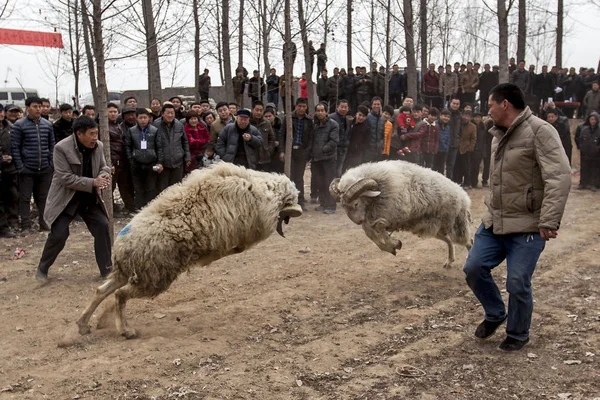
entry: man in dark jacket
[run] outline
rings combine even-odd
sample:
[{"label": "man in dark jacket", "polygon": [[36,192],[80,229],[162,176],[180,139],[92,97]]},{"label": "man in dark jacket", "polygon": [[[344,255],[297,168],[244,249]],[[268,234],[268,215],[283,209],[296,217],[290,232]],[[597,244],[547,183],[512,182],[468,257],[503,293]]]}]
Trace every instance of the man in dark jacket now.
[{"label": "man in dark jacket", "polygon": [[390,103],[395,109],[400,107],[402,99],[401,92],[402,94],[402,74],[400,73],[398,65],[394,64],[392,72],[389,83],[389,91]]},{"label": "man in dark jacket", "polygon": [[252,126],[256,128],[260,133],[262,138],[262,146],[258,149],[257,170],[268,172],[271,172],[271,160],[276,144],[276,137],[271,122],[264,117],[264,104],[258,100],[253,105],[250,122]]},{"label": "man in dark jacket", "polygon": [[439,91],[439,76],[435,70],[435,64],[430,63],[428,72],[424,74],[422,80],[423,99],[423,103],[431,107],[441,108],[442,104],[442,96]]},{"label": "man in dark jacket", "polygon": [[209,71],[208,69],[204,69],[204,71],[202,75],[200,75],[198,85],[199,83],[199,89],[200,99],[204,99],[208,100],[209,98],[209,93],[211,85],[211,79],[209,75]]},{"label": "man in dark jacket", "polygon": [[184,167],[189,168],[191,164],[191,158],[188,139],[184,130],[184,126],[180,121],[175,119],[175,110],[173,105],[167,103],[162,106],[161,118],[157,119],[153,124],[157,129],[161,139],[163,150],[163,170],[159,176],[159,192],[174,184],[181,182],[184,175]]},{"label": "man in dark jacket", "polygon": [[328,78],[327,75],[328,72],[326,68],[321,68],[321,75],[317,82],[317,95],[320,102],[328,104],[329,98]]},{"label": "man in dark jacket", "polygon": [[[472,121],[477,130],[476,137],[475,149],[470,155],[470,166],[471,170],[470,177],[471,177],[470,184],[473,188],[478,188],[480,165],[484,157],[485,150],[488,143],[488,138],[492,136],[488,132],[488,130],[483,122],[483,115],[478,112],[474,112]],[[487,182],[487,177],[483,179]]]},{"label": "man in dark jacket", "polygon": [[482,114],[486,115],[488,108],[488,99],[490,91],[494,87],[498,84],[499,77],[497,71],[490,71],[490,65],[485,63],[484,67],[484,71],[480,74],[479,78],[480,104],[480,109]]},{"label": "man in dark jacket", "polygon": [[83,116],[74,123],[75,134],[57,144],[55,151],[55,169],[44,217],[51,228],[37,268],[36,279],[40,281],[47,281],[48,271],[64,247],[69,235],[69,225],[76,215],[81,216],[93,237],[97,264],[102,278],[106,278],[111,271],[111,242],[106,208],[101,197],[101,190],[110,190],[111,181],[109,168],[104,157],[102,143],[98,141],[98,130],[96,122],[89,117]]},{"label": "man in dark jacket", "polygon": [[262,76],[261,78],[258,70],[253,70],[253,77],[248,80],[248,95],[251,99],[252,104],[253,103],[258,100],[262,99],[262,97],[265,93],[266,88]]},{"label": "man in dark jacket", "polygon": [[[313,120],[307,116],[307,99],[303,98],[298,98],[296,102],[295,110],[292,114],[292,125],[293,135],[292,139],[291,170],[291,178],[299,192],[298,202],[304,211],[306,211],[304,193],[304,174],[309,157],[312,149],[314,124]],[[284,161],[285,156],[284,152],[286,148],[286,125],[284,122],[281,127],[279,140],[282,151],[280,153],[280,160]]]},{"label": "man in dark jacket", "polygon": [[49,230],[48,226],[44,221],[43,216],[46,200],[52,177],[53,163],[53,154],[55,142],[52,124],[47,120],[41,118],[41,100],[36,97],[26,98],[27,116],[16,121],[11,130],[11,152],[15,166],[19,173],[19,213],[21,221],[21,228],[24,233],[31,229],[30,212],[30,202],[32,194],[39,211],[39,220],[40,230]]},{"label": "man in dark jacket", "polygon": [[236,71],[236,75],[232,78],[232,82],[234,93],[235,99],[238,106],[242,106],[243,102],[243,94],[247,80],[244,76],[244,71],[239,67]]},{"label": "man in dark jacket", "polygon": [[357,70],[355,89],[357,97],[357,103],[361,104],[366,101],[366,102],[370,102],[372,97],[373,89],[373,83],[371,78],[366,72],[366,68],[360,68],[360,72]]},{"label": "man in dark jacket", "polygon": [[572,147],[572,143],[568,118],[559,116],[556,109],[549,109],[546,114],[546,118],[547,122],[551,124],[555,128],[559,135],[562,144],[566,154],[569,161],[569,165],[571,165]]},{"label": "man in dark jacket", "polygon": [[[131,178],[131,174],[124,146],[124,140],[125,134],[118,123],[119,113],[118,107],[113,103],[108,103],[107,108],[110,142],[111,164],[112,164],[111,171],[113,175],[112,180],[112,190],[114,191],[117,185],[119,186],[119,193],[124,204],[125,209],[131,212],[135,212],[135,206],[133,192],[133,184]],[[135,110],[126,108],[127,112],[122,115],[132,114],[135,115]]]},{"label": "man in dark jacket", "polygon": [[327,58],[326,50],[326,46],[323,42],[320,47],[316,52],[317,62],[317,80],[321,75],[321,71],[326,68]]},{"label": "man in dark jacket", "polygon": [[338,86],[339,90],[338,94],[339,98],[346,99],[348,100],[351,112],[356,112],[357,106],[357,101],[355,89],[356,79],[353,68],[349,66],[347,74],[343,68],[340,72],[340,78],[338,82]]},{"label": "man in dark jacket", "polygon": [[55,138],[55,143],[59,142],[65,138],[70,136],[73,132],[72,126],[73,124],[73,120],[72,116],[73,112],[73,107],[69,104],[65,103],[60,105],[59,109],[61,116],[53,125],[53,130]]},{"label": "man in dark jacket", "polygon": [[536,77],[536,83],[534,87],[534,93],[542,102],[547,102],[549,97],[553,97],[555,87],[554,80],[553,76],[548,73],[548,68],[545,64],[542,68],[542,72]]},{"label": "man in dark jacket", "polygon": [[321,211],[327,214],[335,214],[336,202],[329,192],[329,186],[336,174],[336,165],[337,147],[339,140],[339,128],[337,122],[328,117],[326,104],[320,102],[315,108],[314,133],[314,138],[311,155],[312,156],[311,169],[311,179],[316,180],[317,191],[319,195],[320,205],[315,211]]},{"label": "man in dark jacket", "polygon": [[448,152],[446,160],[446,177],[452,180],[454,175],[454,171],[459,148],[461,128],[461,123],[462,123],[460,110],[460,100],[456,98],[450,101],[450,107],[451,116],[449,124],[450,126],[450,140]]},{"label": "man in dark jacket", "polygon": [[530,72],[525,70],[525,63],[522,59],[518,65],[518,69],[513,72],[510,76],[510,82],[516,85],[525,93],[527,93],[530,86]]},{"label": "man in dark jacket", "polygon": [[276,68],[271,68],[269,78],[268,76],[266,80],[267,88],[267,102],[275,104],[275,112],[278,108],[279,98],[279,91],[280,79],[276,72]]},{"label": "man in dark jacket", "polygon": [[363,163],[364,149],[368,146],[370,139],[370,128],[368,122],[366,121],[369,111],[367,107],[363,106],[358,106],[358,110],[352,123],[349,133],[348,147],[342,173],[349,169],[357,166]]},{"label": "man in dark jacket", "polygon": [[219,134],[217,141],[216,151],[223,161],[228,162],[251,169],[256,169],[258,158],[258,153],[263,143],[263,139],[261,133],[254,127],[250,125],[251,110],[243,109],[238,110],[236,122],[225,126]]},{"label": "man in dark jacket", "polygon": [[134,190],[134,200],[137,211],[142,208],[152,201],[157,194],[157,186],[158,176],[163,170],[163,143],[156,127],[150,125],[150,112],[144,108],[138,108],[136,111],[137,124],[129,129],[125,137],[125,148],[131,171]]},{"label": "man in dark jacket", "polygon": [[338,83],[340,78],[339,70],[336,66],[333,71],[333,76],[329,77],[327,81],[328,98],[329,104],[329,111],[332,112],[335,110],[337,103],[338,99],[342,99],[339,95]]},{"label": "man in dark jacket", "polygon": [[369,145],[367,149],[365,149],[365,155],[364,162],[376,162],[381,160],[384,144],[384,137],[385,119],[383,118],[381,113],[382,109],[382,100],[378,97],[374,97],[371,103],[371,111],[367,118],[367,122],[370,128],[370,132],[371,132]]},{"label": "man in dark jacket", "polygon": [[18,176],[16,167],[11,156],[10,135],[12,124],[4,118],[4,106],[0,103],[0,206],[0,237],[15,237],[14,232],[18,227]]},{"label": "man in dark jacket", "polygon": [[349,105],[347,100],[342,99],[338,101],[336,112],[329,115],[329,118],[333,120],[338,124],[339,132],[339,139],[337,148],[336,171],[336,177],[341,177],[344,163],[349,142],[349,133],[351,125],[351,121],[348,116],[349,109]]}]

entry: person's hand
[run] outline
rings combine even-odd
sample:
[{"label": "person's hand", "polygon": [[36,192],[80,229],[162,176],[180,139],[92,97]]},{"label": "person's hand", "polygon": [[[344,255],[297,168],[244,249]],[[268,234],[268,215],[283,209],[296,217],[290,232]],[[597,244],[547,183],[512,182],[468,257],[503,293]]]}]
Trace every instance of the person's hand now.
[{"label": "person's hand", "polygon": [[279,155],[280,162],[281,161],[283,162],[285,159],[285,154],[286,153],[282,152]]},{"label": "person's hand", "polygon": [[279,141],[275,141],[274,143],[275,147],[278,147],[279,145]]},{"label": "person's hand", "polygon": [[551,229],[545,228],[541,228],[539,229],[540,235],[543,240],[547,241],[551,239],[557,238],[558,234],[558,230]]},{"label": "person's hand", "polygon": [[187,161],[185,164],[185,165],[188,169],[191,165],[191,161]]},{"label": "person's hand", "polygon": [[2,155],[2,162],[6,163],[10,163],[12,160],[12,156],[10,155]]},{"label": "person's hand", "polygon": [[159,173],[161,173],[164,169],[162,165],[160,164],[156,164],[155,167],[157,168],[156,172]]},{"label": "person's hand", "polygon": [[246,133],[242,135],[243,139],[243,140],[249,142],[251,139],[251,134],[247,133]]},{"label": "person's hand", "polygon": [[95,187],[101,190],[106,189],[110,184],[110,179],[107,175],[102,175],[97,177],[93,180],[93,187]]},{"label": "person's hand", "polygon": [[111,168],[111,173],[114,174],[115,172],[115,168],[113,165]]}]

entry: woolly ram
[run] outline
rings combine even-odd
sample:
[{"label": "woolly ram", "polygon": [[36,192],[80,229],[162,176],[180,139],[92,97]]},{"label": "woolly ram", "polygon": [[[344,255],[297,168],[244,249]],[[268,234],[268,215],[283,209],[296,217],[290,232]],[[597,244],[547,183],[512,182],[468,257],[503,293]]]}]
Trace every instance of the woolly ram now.
[{"label": "woolly ram", "polygon": [[448,257],[443,267],[450,268],[455,258],[453,243],[463,245],[470,249],[472,245],[470,203],[470,198],[462,188],[439,173],[405,161],[383,161],[383,162],[363,164],[347,171],[342,177],[333,181],[330,186],[330,191],[333,196],[339,199],[349,218],[356,224],[361,225],[367,236],[382,250],[394,255],[402,246],[402,242],[391,237],[391,233],[397,231],[408,231],[421,237],[433,237],[444,241],[448,246]]},{"label": "woolly ram", "polygon": [[302,211],[298,203],[298,192],[290,180],[282,175],[253,171],[227,163],[220,163],[207,169],[193,171],[182,183],[169,188],[136,215],[117,237],[113,249],[113,270],[104,283],[98,287],[91,303],[77,321],[79,334],[90,333],[89,320],[100,303],[111,294],[115,293],[116,325],[118,333],[127,338],[136,337],[135,329],[128,327],[124,313],[127,300],[133,298],[154,297],[167,290],[173,281],[183,272],[195,265],[206,265],[225,256],[241,252],[267,238],[276,230],[283,236],[281,224],[301,215]]}]

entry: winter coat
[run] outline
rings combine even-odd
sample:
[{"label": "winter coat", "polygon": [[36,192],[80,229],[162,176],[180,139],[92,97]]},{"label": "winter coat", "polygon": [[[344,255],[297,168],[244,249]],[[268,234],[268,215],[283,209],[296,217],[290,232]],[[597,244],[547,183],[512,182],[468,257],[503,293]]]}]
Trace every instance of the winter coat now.
[{"label": "winter coat", "polygon": [[311,153],[312,159],[315,162],[327,160],[335,160],[337,156],[337,147],[339,140],[339,128],[337,122],[327,116],[326,115],[324,121],[319,121],[316,117],[314,120],[314,139]]},{"label": "winter coat", "polygon": [[247,141],[243,140],[240,135],[237,128],[237,123],[227,125],[219,134],[216,148],[216,152],[223,161],[228,162],[234,162],[241,140],[246,155],[248,167],[250,169],[256,169],[258,157],[257,153],[262,145],[263,141],[261,134],[255,127],[249,125],[246,132],[251,135],[251,140]]},{"label": "winter coat", "polygon": [[[297,145],[301,147],[295,150],[302,150],[307,153],[311,152],[314,134],[314,121],[306,113],[303,118],[303,129],[301,133],[301,137],[299,141],[301,144]],[[284,152],[286,148],[286,138],[287,140],[286,124],[282,123],[279,134],[280,152]],[[295,111],[292,114],[292,130],[293,144],[295,147],[298,137],[298,118]]]},{"label": "winter coat", "polygon": [[206,127],[202,124],[198,123],[195,128],[190,125],[187,122],[184,126],[184,130],[188,140],[192,164],[190,169],[195,169],[197,166],[197,156],[203,154],[206,144],[210,142],[210,135]]},{"label": "winter coat", "polygon": [[400,135],[400,141],[408,141],[407,145],[409,148],[411,153],[421,153],[421,141],[425,131],[420,129],[422,127],[427,124],[423,120],[419,120],[414,126],[414,128],[409,128],[408,132]]},{"label": "winter coat", "polygon": [[582,81],[580,76],[576,74],[569,74],[563,81],[561,86],[563,89],[565,99],[573,98],[573,101],[581,101],[584,99],[579,97],[581,93],[585,91],[584,85]]},{"label": "winter coat", "polygon": [[329,91],[328,90],[328,78],[322,78],[322,77],[318,79],[317,84],[317,96],[320,98],[328,98]]},{"label": "winter coat", "polygon": [[475,147],[473,151],[478,153],[485,154],[486,147],[491,140],[487,140],[492,136],[488,132],[488,130],[483,122],[476,124],[473,122],[476,126],[477,132]]},{"label": "winter coat", "polygon": [[530,83],[530,75],[529,71],[523,70],[525,71],[521,71],[517,69],[517,70],[513,72],[510,76],[510,82],[518,86],[519,86],[524,93],[527,93]]},{"label": "winter coat", "polygon": [[265,85],[262,77],[258,78],[253,77],[248,80],[248,96],[251,97],[259,97],[259,87],[261,95],[264,95],[266,91],[265,90]]},{"label": "winter coat", "polygon": [[103,146],[102,142],[98,141],[97,146],[92,152],[91,156],[92,170],[93,178],[83,176],[83,156],[77,146],[77,142],[75,134],[72,135],[58,143],[54,149],[55,155],[54,159],[55,163],[55,168],[47,198],[46,205],[44,212],[44,220],[50,226],[66,208],[69,203],[78,191],[90,193],[95,193],[97,202],[101,207],[104,213],[107,215],[106,208],[102,198],[100,189],[93,187],[93,179],[101,175],[110,176],[111,172],[106,162],[103,152]]},{"label": "winter coat", "polygon": [[206,74],[202,74],[199,78],[198,85],[199,83],[199,91],[202,92],[209,92],[209,90],[211,86],[211,80],[210,76]]},{"label": "winter coat", "polygon": [[338,150],[346,150],[348,146],[349,140],[349,133],[351,126],[351,121],[348,116],[342,116],[336,111],[328,116],[337,123],[339,128],[339,136],[338,147],[337,145]]},{"label": "winter coat", "polygon": [[422,82],[423,92],[427,94],[435,95],[439,94],[440,78],[439,74],[435,72],[431,73],[432,72],[428,72],[423,75]]},{"label": "winter coat", "polygon": [[266,164],[271,162],[271,158],[275,147],[276,136],[274,132],[270,121],[262,117],[260,120],[251,119],[251,124],[261,133],[262,139],[262,146],[258,150],[258,164]]},{"label": "winter coat", "polygon": [[[541,73],[536,76],[535,84],[534,89],[534,94],[542,100],[546,102],[549,97],[553,97],[555,87],[554,82],[554,78],[549,73],[545,74]],[[568,99],[566,95],[564,96]]]},{"label": "winter coat", "polygon": [[237,75],[232,78],[233,89],[235,94],[242,94],[244,93],[245,85],[247,82],[246,78]]},{"label": "winter coat", "polygon": [[158,132],[161,136],[161,141],[163,145],[164,162],[163,166],[167,168],[177,168],[191,160],[189,144],[187,136],[184,130],[184,126],[179,120],[174,120],[170,128],[160,117],[153,124],[158,130]]},{"label": "winter coat", "polygon": [[450,141],[451,137],[450,130],[450,124],[442,125],[440,122],[436,123],[438,130],[438,135],[439,139],[438,152],[446,153],[449,149]]},{"label": "winter coat", "polygon": [[328,96],[330,100],[330,101],[334,101],[338,99],[338,83],[340,76],[334,76],[328,78],[327,82],[327,86]]},{"label": "winter coat", "polygon": [[[11,155],[11,132],[12,124],[8,120],[4,119],[5,120],[0,121],[0,156],[7,155]],[[0,157],[0,170],[2,174],[13,174],[17,172],[17,170],[13,160],[9,163],[3,163]]]},{"label": "winter coat", "polygon": [[373,83],[370,76],[367,74],[356,75],[355,89],[356,93],[363,96],[366,95],[371,95],[373,92]]},{"label": "winter coat", "polygon": [[385,120],[382,116],[377,114],[373,112],[370,112],[366,119],[366,123],[368,123],[370,128],[370,139],[368,148],[364,149],[365,153],[369,154],[369,159],[376,159],[382,154],[384,143],[384,136]]},{"label": "winter coat", "polygon": [[461,88],[464,93],[474,93],[478,90],[479,82],[479,77],[476,71],[472,69],[470,73],[468,70],[461,74],[460,83]]},{"label": "winter coat", "polygon": [[57,143],[69,136],[73,133],[73,120],[68,121],[61,117],[56,121],[54,122],[53,126],[53,130],[55,138],[55,143]]},{"label": "winter coat", "polygon": [[[128,129],[125,139],[125,150],[129,161],[132,167],[149,168],[156,164],[163,164],[164,157],[162,140],[157,128],[152,125],[148,125],[145,130],[144,134],[138,124]],[[141,144],[143,137],[146,141],[146,149],[141,149]]]},{"label": "winter coat", "polygon": [[224,127],[230,124],[235,123],[236,119],[235,117],[232,117],[231,121],[227,122],[223,122],[219,116],[212,124],[210,128],[210,143],[215,144],[216,146],[217,139],[219,134]]},{"label": "winter coat", "polygon": [[458,78],[456,74],[452,73],[445,73],[440,76],[439,85],[439,92],[443,94],[443,97],[457,95],[459,86],[458,82]]},{"label": "winter coat", "polygon": [[434,123],[430,124],[426,119],[424,123],[419,130],[421,134],[420,152],[424,154],[435,154],[438,152],[439,144],[439,127]]},{"label": "winter coat", "polygon": [[600,115],[594,111],[587,117],[586,121],[582,126],[580,133],[577,138],[577,145],[580,150],[581,158],[584,159],[594,159],[600,162],[600,124],[597,123],[595,127],[592,127],[590,123],[590,117],[595,116],[600,123]]},{"label": "winter coat", "polygon": [[[497,72],[489,71],[485,71],[480,74],[479,79],[479,86],[480,94],[482,94],[486,97],[489,93],[493,87],[497,86],[499,81],[499,77]],[[486,101],[489,99],[485,98],[482,98],[482,101]]]},{"label": "winter coat", "polygon": [[267,88],[268,92],[271,93],[275,93],[275,94],[279,93],[279,89],[280,79],[277,75],[269,75],[266,80]]},{"label": "winter coat", "polygon": [[346,98],[346,99],[350,98],[355,94],[356,78],[355,74],[349,75],[351,74],[347,74],[339,79],[338,87],[339,85],[339,98]]},{"label": "winter coat", "polygon": [[449,122],[450,130],[450,145],[449,143],[450,148],[455,148],[459,147],[462,120],[460,112],[456,111],[450,110],[451,114],[451,118]]},{"label": "winter coat", "polygon": [[307,80],[305,79],[300,79],[298,82],[300,90],[300,98],[308,98]]},{"label": "winter coat", "polygon": [[24,168],[34,171],[40,171],[49,168],[53,168],[53,153],[55,144],[53,126],[48,120],[41,118],[37,121],[32,120],[27,116],[16,121],[11,128],[11,154],[17,170],[20,171]]},{"label": "winter coat", "polygon": [[583,104],[585,108],[586,112],[586,117],[590,115],[594,111],[600,114],[600,90],[596,91],[590,90],[586,94],[583,100]]},{"label": "winter coat", "polygon": [[467,123],[462,123],[461,128],[461,132],[459,146],[459,153],[464,154],[468,152],[472,152],[475,150],[477,139],[477,128],[473,122],[469,122]]},{"label": "winter coat", "polygon": [[402,74],[399,72],[393,72],[391,75],[389,83],[389,91],[390,95],[398,95],[403,92],[402,87]]},{"label": "winter coat", "polygon": [[370,141],[370,127],[366,119],[362,124],[354,123],[349,132],[349,137],[348,148],[346,156],[346,160],[352,159],[356,160],[356,165],[357,165],[363,162],[363,157],[365,150],[368,146]]},{"label": "winter coat", "polygon": [[109,136],[111,160],[112,166],[119,166],[125,162],[126,156],[124,146],[124,135],[117,123],[113,123],[109,122]]},{"label": "winter coat", "polygon": [[490,190],[486,198],[487,209],[482,219],[487,230],[493,226],[493,232],[498,235],[517,233],[529,233],[538,232],[540,228],[558,229],[560,224],[571,185],[571,168],[557,132],[550,124],[534,116],[528,106],[517,117],[507,130],[495,126],[490,130],[493,136],[492,151],[490,170]]}]

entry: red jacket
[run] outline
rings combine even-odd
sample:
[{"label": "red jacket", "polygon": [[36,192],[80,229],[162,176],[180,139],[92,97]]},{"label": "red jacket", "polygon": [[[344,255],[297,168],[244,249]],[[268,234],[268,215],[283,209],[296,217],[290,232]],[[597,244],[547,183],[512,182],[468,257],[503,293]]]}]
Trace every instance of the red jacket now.
[{"label": "red jacket", "polygon": [[422,133],[420,149],[422,153],[431,154],[437,154],[438,150],[439,142],[439,130],[438,126],[434,124],[430,125],[426,119],[421,126],[418,132]]},{"label": "red jacket", "polygon": [[187,122],[184,126],[184,130],[188,139],[192,164],[190,168],[195,169],[197,165],[196,156],[203,153],[206,144],[210,142],[210,134],[207,129],[202,123],[198,123],[195,129],[190,125]]},{"label": "red jacket", "polygon": [[423,76],[422,80],[423,88],[423,92],[428,93],[439,93],[439,76],[435,71],[432,76],[429,71],[424,75]]}]

